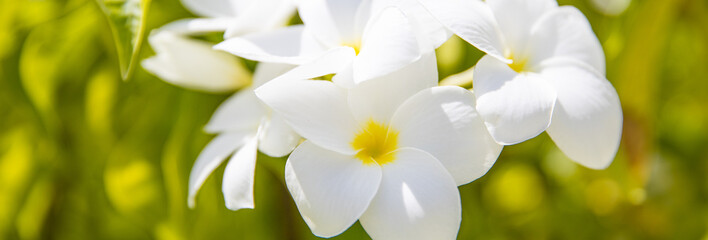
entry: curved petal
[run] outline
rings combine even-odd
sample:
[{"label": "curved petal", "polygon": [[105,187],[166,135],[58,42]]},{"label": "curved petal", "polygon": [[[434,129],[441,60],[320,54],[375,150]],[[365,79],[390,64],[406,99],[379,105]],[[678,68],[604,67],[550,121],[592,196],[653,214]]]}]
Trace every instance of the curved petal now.
[{"label": "curved petal", "polygon": [[205,131],[209,133],[215,133],[231,131],[246,130],[251,130],[255,131],[258,127],[262,119],[267,116],[268,112],[267,108],[263,104],[255,95],[253,89],[251,87],[244,89],[228,98],[218,107],[210,120],[204,128]]},{"label": "curved petal", "polygon": [[438,75],[435,54],[432,52],[425,55],[417,61],[399,70],[382,77],[374,79],[362,83],[350,89],[348,93],[348,101],[352,112],[357,119],[357,122],[363,123],[369,120],[374,120],[379,123],[388,123],[396,109],[407,99],[423,89],[429,88],[437,85]]},{"label": "curved petal", "polygon": [[223,178],[222,189],[224,196],[226,207],[231,210],[234,211],[245,208],[253,209],[254,207],[253,191],[254,185],[255,168],[257,153],[257,137],[253,136],[247,140],[245,145],[234,154],[227,164],[225,170]]},{"label": "curved petal", "polygon": [[293,15],[295,11],[294,4],[289,0],[260,0],[258,1],[246,1],[251,3],[242,11],[240,13],[233,22],[226,30],[224,36],[226,39],[245,34],[265,31],[274,29],[280,27],[286,26],[287,22]]},{"label": "curved petal", "polygon": [[141,61],[143,68],[169,83],[186,88],[210,92],[223,92],[232,91],[249,83],[250,79],[248,71],[237,58],[226,53],[213,50],[210,44],[202,41],[190,39],[168,31],[159,31],[149,37],[148,41],[158,55]]},{"label": "curved petal", "polygon": [[294,80],[290,81],[272,81],[262,86],[256,90],[257,96],[277,113],[281,114],[294,130],[302,136],[316,144],[329,150],[336,151],[340,153],[353,155],[355,152],[350,143],[353,139],[359,128],[352,115],[347,104],[346,91],[335,86],[332,82],[316,80]]},{"label": "curved petal", "polygon": [[327,45],[330,46],[340,45],[346,42],[358,39],[360,33],[356,28],[356,18],[358,11],[362,4],[363,0],[349,0],[345,1],[337,0],[296,0],[299,15],[306,26],[312,29],[314,36]]},{"label": "curved petal", "polygon": [[374,18],[369,23],[365,29],[360,54],[354,59],[353,66],[353,73],[354,83],[358,83],[396,71],[413,62],[421,57],[421,50],[413,28],[405,15],[396,8],[390,7],[383,10]]},{"label": "curved petal", "polygon": [[532,138],[543,132],[549,126],[556,97],[556,91],[548,81],[536,73],[526,72],[519,74],[502,62],[485,55],[477,64],[474,70],[474,89],[477,101],[477,109],[484,120],[493,138],[498,142],[505,145],[515,144]]},{"label": "curved petal", "polygon": [[542,74],[552,82],[558,91],[558,99],[554,110],[552,122],[547,131],[558,147],[571,159],[587,167],[595,169],[604,169],[612,162],[620,144],[623,117],[619,98],[615,90],[609,82],[601,75],[588,68],[565,66],[567,67],[547,68]]},{"label": "curved petal", "polygon": [[532,28],[544,14],[552,11],[558,8],[556,0],[491,0],[486,2],[494,15],[500,31],[502,35],[506,46],[511,48],[514,52],[525,51],[526,47]]},{"label": "curved petal", "polygon": [[234,18],[192,18],[190,19],[180,19],[166,24],[161,27],[155,31],[169,31],[176,34],[185,35],[191,35],[208,33],[213,32],[220,32],[224,31],[234,22]]},{"label": "curved petal", "polygon": [[243,145],[248,139],[252,138],[255,132],[245,131],[239,132],[232,132],[219,135],[212,140],[204,149],[195,162],[190,174],[189,183],[188,205],[190,208],[194,208],[196,195],[200,188],[210,174],[222,163],[225,158],[233,153],[237,149]]},{"label": "curved petal", "polygon": [[414,0],[400,0],[398,6],[415,24],[421,32],[421,35],[428,38],[434,49],[439,47],[451,37],[452,33],[449,31],[436,19],[418,2]]},{"label": "curved petal", "polygon": [[329,74],[338,73],[351,66],[351,62],[356,55],[355,51],[349,47],[336,47],[329,50],[323,54],[317,57],[312,62],[304,63],[282,75],[273,81],[290,80],[301,80],[310,79],[327,75]]},{"label": "curved petal", "polygon": [[273,113],[269,121],[264,124],[260,130],[259,143],[258,147],[260,151],[272,157],[282,157],[290,153],[297,145],[300,141],[300,137],[285,121],[280,114]]},{"label": "curved petal", "polygon": [[182,3],[188,10],[197,15],[205,17],[235,17],[239,11],[238,9],[244,7],[242,3],[246,1],[228,0],[181,0]]},{"label": "curved petal", "polygon": [[531,41],[534,51],[531,55],[537,59],[531,61],[541,62],[542,60],[556,58],[568,58],[580,61],[591,66],[603,76],[605,73],[605,58],[603,49],[598,39],[593,32],[591,27],[586,17],[577,9],[571,6],[562,6],[556,10],[544,15],[542,19],[533,27]]},{"label": "curved petal", "polygon": [[398,149],[396,161],[382,166],[383,174],[379,190],[366,211],[360,218],[360,222],[368,234],[374,239],[399,239],[412,240],[419,239],[423,240],[432,239],[455,239],[461,223],[461,208],[460,197],[455,182],[444,167],[431,155],[421,150],[410,148]]},{"label": "curved petal", "polygon": [[503,43],[497,28],[497,24],[493,14],[489,8],[484,2],[475,0],[418,0],[432,15],[446,27],[461,38],[490,55],[502,61],[507,61],[503,55],[504,51]]},{"label": "curved petal", "polygon": [[294,68],[294,66],[289,64],[275,63],[268,63],[264,62],[257,65],[253,75],[253,87],[257,88],[265,83],[274,79],[279,76],[280,76]]},{"label": "curved petal", "polygon": [[296,25],[267,32],[257,33],[247,35],[228,39],[214,46],[214,49],[225,51],[240,57],[256,61],[277,63],[300,64],[309,61],[322,52],[324,48],[318,43],[302,25]]},{"label": "curved petal", "polygon": [[367,165],[353,156],[348,156],[320,148],[306,140],[292,153],[286,165],[285,176],[288,188],[303,218],[314,234],[321,237],[330,237],[340,234],[355,222],[367,208],[378,189],[382,174],[379,165]]},{"label": "curved petal", "polygon": [[444,165],[454,179],[457,185],[462,185],[470,182],[484,175],[494,164],[502,149],[501,145],[497,144],[488,132],[484,123],[475,108],[475,96],[469,91],[461,87],[443,86],[424,90],[409,98],[396,112],[391,123],[391,127],[399,131],[399,144],[403,147],[413,147],[430,153]]},{"label": "curved petal", "polygon": [[432,45],[428,48],[436,49],[445,42],[452,36],[452,32],[448,31],[446,27],[431,15],[427,9],[416,0],[377,0],[372,2],[371,12],[376,13],[387,7],[393,6],[399,9],[408,17],[418,34],[419,40],[426,40],[421,42]]}]

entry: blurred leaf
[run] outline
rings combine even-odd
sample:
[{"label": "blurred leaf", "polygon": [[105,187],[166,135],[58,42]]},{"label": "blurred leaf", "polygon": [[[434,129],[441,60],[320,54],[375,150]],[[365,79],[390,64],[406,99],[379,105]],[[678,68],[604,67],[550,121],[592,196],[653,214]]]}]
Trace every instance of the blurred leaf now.
[{"label": "blurred leaf", "polygon": [[118,55],[121,72],[124,81],[132,77],[132,72],[135,67],[141,46],[144,39],[145,30],[146,14],[149,8],[151,0],[97,0],[97,2],[105,14],[107,18],[112,31]]},{"label": "blurred leaf", "polygon": [[82,77],[82,73],[88,72],[91,66],[99,54],[96,49],[91,47],[95,39],[96,22],[86,19],[94,19],[98,16],[94,8],[89,5],[85,5],[65,17],[38,26],[31,31],[24,43],[19,61],[20,75],[23,87],[31,101],[48,122],[53,122],[56,118],[55,114],[56,90],[63,78],[75,79]]},{"label": "blurred leaf", "polygon": [[0,150],[0,168],[0,206],[0,238],[6,235],[9,230],[13,225],[19,208],[22,206],[22,202],[27,191],[26,187],[30,184],[32,172],[35,167],[34,152],[31,136],[22,127],[8,133],[0,140],[0,146],[7,147]]}]

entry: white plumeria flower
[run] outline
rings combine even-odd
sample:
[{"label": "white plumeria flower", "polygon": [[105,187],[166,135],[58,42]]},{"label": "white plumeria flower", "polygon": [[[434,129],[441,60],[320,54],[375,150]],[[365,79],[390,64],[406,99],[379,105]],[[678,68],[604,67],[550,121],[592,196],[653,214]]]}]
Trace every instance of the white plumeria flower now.
[{"label": "white plumeria flower", "polygon": [[322,62],[303,65],[255,90],[257,96],[285,118],[293,129],[307,139],[292,152],[286,165],[286,183],[302,216],[314,234],[321,237],[330,237],[341,233],[358,220],[373,239],[454,239],[459,229],[461,218],[460,198],[456,186],[468,183],[485,174],[495,161],[502,148],[490,136],[475,109],[475,100],[472,93],[460,87],[437,87],[437,74],[434,54],[427,54],[412,64],[390,74],[347,89],[329,81],[319,80],[296,80],[315,72],[323,75],[339,71],[347,66],[330,64],[323,68],[337,54],[322,56]]},{"label": "white plumeria flower", "polygon": [[257,61],[299,64],[312,61],[325,52],[342,47],[348,47],[354,49],[351,54],[333,60],[351,63],[350,67],[343,69],[343,73],[338,75],[335,80],[348,86],[388,74],[405,66],[420,58],[425,53],[430,52],[449,38],[449,33],[426,12],[419,4],[412,0],[350,0],[346,1],[336,0],[298,0],[296,4],[304,24],[263,33],[247,35],[242,37],[228,39],[214,47],[245,58]]},{"label": "white plumeria flower", "polygon": [[519,143],[546,131],[562,151],[573,160],[587,167],[598,169],[605,168],[612,162],[619,146],[622,124],[622,111],[617,93],[605,77],[605,63],[603,51],[585,16],[573,6],[558,6],[554,0],[489,0],[485,2],[474,0],[419,0],[434,16],[454,33],[488,54],[477,63],[474,72],[474,89],[477,99],[477,109],[497,142],[505,144]]},{"label": "white plumeria flower", "polygon": [[206,179],[229,155],[233,155],[227,164],[224,174],[222,187],[227,208],[234,210],[254,207],[253,196],[254,173],[256,160],[257,150],[274,157],[281,157],[290,153],[300,141],[300,137],[286,124],[281,116],[273,112],[255,96],[253,89],[258,86],[291,69],[292,65],[263,63],[258,66],[254,75],[254,86],[243,89],[228,99],[217,109],[212,118],[206,126],[205,132],[220,134],[210,142],[200,154],[194,165],[190,174],[189,184],[188,205],[194,208],[196,195]]}]

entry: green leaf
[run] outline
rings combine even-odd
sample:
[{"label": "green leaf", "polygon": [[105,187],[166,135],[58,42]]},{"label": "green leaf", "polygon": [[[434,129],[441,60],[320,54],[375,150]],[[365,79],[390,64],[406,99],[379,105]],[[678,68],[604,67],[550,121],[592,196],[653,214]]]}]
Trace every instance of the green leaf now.
[{"label": "green leaf", "polygon": [[144,39],[146,18],[147,13],[151,0],[97,0],[97,2],[105,14],[111,28],[116,46],[122,78],[126,80],[130,78],[135,67],[141,46]]}]

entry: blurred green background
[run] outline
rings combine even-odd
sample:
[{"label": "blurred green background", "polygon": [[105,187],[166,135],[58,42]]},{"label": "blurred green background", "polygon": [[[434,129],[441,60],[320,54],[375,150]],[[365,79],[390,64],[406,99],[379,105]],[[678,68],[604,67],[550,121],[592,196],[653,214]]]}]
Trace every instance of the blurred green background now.
[{"label": "blurred green background", "polygon": [[[130,69],[131,45],[143,50],[134,59],[142,59],[153,54],[147,43],[141,47],[132,39],[143,39],[136,33],[120,28],[140,25],[140,0],[0,0],[0,239],[317,239],[304,224],[283,183],[282,170],[285,161],[260,155],[256,175],[256,209],[233,212],[225,208],[220,189],[223,165],[209,178],[198,196],[195,210],[186,208],[187,180],[191,166],[204,145],[212,138],[201,130],[219,103],[227,97],[186,90],[167,84],[137,67],[127,81],[120,80]],[[704,0],[634,0],[625,13],[618,16],[603,15],[586,0],[560,1],[561,5],[573,4],[586,14],[604,47],[607,60],[608,77],[620,95],[625,116],[623,139],[617,158],[607,170],[588,170],[568,160],[544,133],[531,141],[505,148],[499,160],[486,176],[460,188],[463,205],[463,221],[458,239],[708,239],[708,3]],[[460,72],[473,65],[482,54],[455,37],[438,51],[441,78]],[[147,31],[175,19],[193,16],[175,0],[154,0],[144,16]],[[367,239],[367,235],[358,223],[336,239]],[[114,15],[128,5],[138,6],[127,17]]]}]

